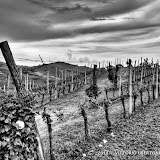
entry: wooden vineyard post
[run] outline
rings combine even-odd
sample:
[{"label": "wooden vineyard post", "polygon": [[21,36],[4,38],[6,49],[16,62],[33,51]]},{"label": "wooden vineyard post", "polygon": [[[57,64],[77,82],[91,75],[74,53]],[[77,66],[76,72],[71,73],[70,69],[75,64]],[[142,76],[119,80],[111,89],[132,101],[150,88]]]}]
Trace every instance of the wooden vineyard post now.
[{"label": "wooden vineyard post", "polygon": [[153,78],[152,82],[154,85],[155,81],[155,67],[153,67]]},{"label": "wooden vineyard post", "polygon": [[[143,86],[142,88],[143,82],[143,75],[144,69],[143,68],[143,64],[141,62],[141,73],[140,86],[140,94],[141,104],[143,107]],[[142,59],[141,60],[142,62]]]},{"label": "wooden vineyard post", "polygon": [[20,79],[22,80],[23,75],[22,70],[22,68],[20,68]]},{"label": "wooden vineyard post", "polygon": [[26,76],[24,76],[25,80],[24,84],[25,82],[24,86],[25,84],[25,91],[26,89]]},{"label": "wooden vineyard post", "polygon": [[47,113],[46,112],[46,108],[45,106],[42,116],[43,119],[46,119],[46,121],[48,129],[49,137],[50,151],[50,160],[55,160],[55,158],[52,151],[53,146],[52,141],[52,132],[51,121],[52,123],[51,116]]},{"label": "wooden vineyard post", "polygon": [[[7,41],[4,42],[0,43],[0,47],[5,60],[11,75],[18,94],[18,97],[22,99],[24,98],[26,97],[24,97],[22,92],[26,90],[23,90],[22,86],[22,82],[20,78],[20,74],[19,73],[16,65],[11,51]],[[40,139],[38,131],[35,120],[34,118],[34,127],[36,132],[36,136],[38,143],[39,147],[38,145],[38,153],[39,151],[38,155],[40,156],[41,160],[44,160],[43,151],[42,153],[43,149],[41,142],[39,141]]]},{"label": "wooden vineyard post", "polygon": [[104,99],[104,103],[105,117],[108,124],[108,126],[107,131],[110,132],[111,132],[111,121],[109,119],[108,106],[109,108],[109,100],[107,103]]},{"label": "wooden vineyard post", "polygon": [[152,85],[152,89],[153,93],[152,91],[153,95],[153,100],[155,100],[155,66],[154,64],[153,71],[153,76]]},{"label": "wooden vineyard post", "polygon": [[148,85],[147,89],[148,95],[148,105],[150,102],[150,82],[148,80]]},{"label": "wooden vineyard post", "polygon": [[0,43],[0,47],[2,51],[2,53],[6,61],[6,63],[10,71],[11,75],[13,79],[13,81],[16,87],[17,93],[21,93],[20,92],[22,88],[22,85],[20,79],[18,71],[16,67],[15,62],[13,58],[12,54],[7,41]]},{"label": "wooden vineyard post", "polygon": [[10,82],[10,74],[8,74],[7,77],[7,95],[9,95]]},{"label": "wooden vineyard post", "polygon": [[71,75],[71,92],[73,92],[74,81],[73,77],[74,79],[74,70],[72,70]]},{"label": "wooden vineyard post", "polygon": [[65,85],[66,85],[67,73],[66,69],[65,72]]},{"label": "wooden vineyard post", "polygon": [[87,115],[83,107],[80,106],[81,112],[82,115],[84,120],[85,134],[85,140],[87,141],[89,137],[88,132],[88,123],[87,125],[88,121],[87,123],[88,119],[87,121]]},{"label": "wooden vineyard post", "polygon": [[132,112],[132,67],[131,62],[132,62],[130,58],[129,60],[129,113],[131,116]]},{"label": "wooden vineyard post", "polygon": [[28,91],[28,74],[27,72],[26,79],[26,91]]},{"label": "wooden vineyard post", "polygon": [[125,103],[123,93],[123,86],[121,84],[121,100],[123,107],[123,117],[126,118],[126,114]]},{"label": "wooden vineyard post", "polygon": [[158,99],[158,85],[159,73],[158,75],[159,71],[159,64],[157,62],[156,67],[156,91],[155,98]]},{"label": "wooden vineyard post", "polygon": [[93,93],[95,100],[97,97],[97,89],[96,91],[97,84],[97,80],[96,73],[97,65],[94,65],[93,74]]},{"label": "wooden vineyard post", "polygon": [[47,71],[47,91],[49,94],[49,71]]},{"label": "wooden vineyard post", "polygon": [[30,80],[29,83],[29,89],[31,92],[32,88],[32,80]]},{"label": "wooden vineyard post", "polygon": [[137,81],[136,80],[136,60],[135,62],[134,69],[133,82]]},{"label": "wooden vineyard post", "polygon": [[56,66],[55,79],[55,99],[57,99],[58,88],[57,87],[57,68]]},{"label": "wooden vineyard post", "polygon": [[145,78],[146,70],[146,66],[144,64],[144,70],[143,77],[144,77],[143,80],[144,78],[143,82],[145,82]]},{"label": "wooden vineyard post", "polygon": [[121,69],[120,67],[119,74],[119,95],[120,97],[122,93],[121,92],[122,80]]},{"label": "wooden vineyard post", "polygon": [[142,88],[143,80],[143,64],[141,67],[141,75],[140,84],[140,88]]},{"label": "wooden vineyard post", "polygon": [[86,67],[85,69],[85,86],[87,83],[87,78],[86,71]]},{"label": "wooden vineyard post", "polygon": [[60,70],[60,71],[62,75],[61,79],[63,83],[63,70]]},{"label": "wooden vineyard post", "polygon": [[121,74],[119,77],[119,96],[121,96],[121,84],[122,86],[121,82],[122,80],[121,79]]},{"label": "wooden vineyard post", "polygon": [[97,84],[96,73],[97,65],[94,65],[93,76],[93,85],[95,86]]},{"label": "wooden vineyard post", "polygon": [[78,72],[76,70],[76,76],[75,87],[76,87],[75,90],[78,90],[78,80],[79,82]]}]

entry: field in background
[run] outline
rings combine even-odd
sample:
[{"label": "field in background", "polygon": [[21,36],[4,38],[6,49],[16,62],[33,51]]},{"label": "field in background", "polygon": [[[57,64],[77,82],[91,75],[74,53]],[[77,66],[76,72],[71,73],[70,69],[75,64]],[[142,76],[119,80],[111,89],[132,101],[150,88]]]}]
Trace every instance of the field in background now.
[{"label": "field in background", "polygon": [[[141,105],[140,95],[137,99],[136,104],[136,109],[130,117],[129,114],[129,99],[125,98],[126,118],[123,117],[124,113],[123,107],[121,99],[114,101],[109,108],[109,116],[112,126],[112,133],[107,132],[108,127],[103,106],[99,104],[98,108],[92,108],[88,98],[85,93],[85,90],[91,85],[88,84],[71,93],[54,100],[46,104],[45,105],[47,112],[51,116],[52,138],[53,147],[52,150],[56,160],[82,160],[84,159],[89,160],[96,159],[94,160],[103,159],[108,160],[115,159],[142,159],[149,160],[154,157],[154,159],[158,160],[160,153],[159,123],[160,121],[159,116],[160,112],[159,105],[160,100],[153,101],[153,97],[151,95],[151,100],[148,105],[148,94],[146,90],[143,91],[143,105]],[[50,160],[49,149],[49,138],[47,124],[42,119],[42,114],[44,106],[43,104],[42,106],[34,109],[37,113],[36,120],[44,148],[46,160]],[[37,84],[42,85],[46,84],[46,73],[49,69],[54,80],[55,70],[55,66],[53,67],[51,63],[49,67],[45,65],[33,68],[25,67],[23,69],[24,76],[28,72],[31,78],[37,77],[36,82],[41,81]],[[98,77],[98,82],[97,84],[100,89],[101,93],[98,98],[98,102],[101,103],[106,97],[104,89],[105,87],[112,88],[113,84],[108,79],[108,72],[106,71]],[[84,101],[88,120],[89,138],[86,142],[84,131],[84,122],[79,105],[84,103]],[[128,82],[129,72],[129,68],[121,68],[121,76],[122,83]],[[111,89],[108,93],[108,98],[119,97],[119,90],[116,90],[114,94]],[[7,69],[2,64],[3,74],[5,77],[4,70],[7,74]],[[128,93],[127,89],[123,87],[124,94],[127,95]],[[150,93],[152,93],[152,87],[150,87]],[[63,113],[61,118],[57,116]]]},{"label": "field in background", "polygon": [[[85,89],[90,86],[88,85],[69,95],[60,99],[58,99],[51,103],[47,107],[47,112],[51,115],[52,123],[53,148],[53,152],[57,160],[65,159],[70,160],[97,160],[101,159],[107,160],[116,159],[114,160],[129,159],[142,159],[149,160],[154,157],[157,160],[159,159],[159,153],[155,152],[154,151],[159,151],[160,143],[160,139],[158,135],[160,127],[158,124],[160,121],[159,116],[160,112],[159,105],[160,100],[153,102],[152,100],[150,104],[147,103],[148,97],[147,92],[144,92],[143,95],[144,106],[141,106],[140,96],[138,98],[136,104],[136,110],[133,114],[132,117],[124,119],[123,116],[123,108],[121,100],[116,102],[109,108],[109,117],[111,121],[112,125],[113,134],[108,133],[107,130],[108,126],[105,117],[104,107],[103,109],[100,105],[98,109],[89,109],[90,103],[89,105],[88,100],[85,94]],[[36,120],[38,124],[38,128],[41,136],[43,145],[44,145],[45,155],[47,158],[49,160],[49,142],[47,132],[47,128],[46,124],[42,121],[41,115],[37,115]],[[98,100],[100,103],[106,96],[104,91],[104,87],[111,87],[112,83],[108,79],[108,73],[106,72],[99,78],[97,84],[101,91]],[[80,114],[79,103],[82,104],[86,101],[86,110],[88,119],[89,135],[90,139],[86,143],[85,138],[84,129],[84,121],[82,115]],[[122,81],[125,82],[128,77],[128,68],[124,68],[121,70],[122,76]],[[56,116],[55,112],[61,112],[65,114],[62,121]],[[125,101],[125,106],[128,115],[129,105],[129,101],[127,98]],[[127,152],[131,151],[137,153],[130,156]],[[109,92],[109,97],[112,97],[112,92]],[[42,109],[36,110],[41,113]],[[149,153],[147,151],[152,151],[154,152]],[[118,95],[118,91],[116,91],[116,95]],[[154,120],[157,119],[157,122]]]}]

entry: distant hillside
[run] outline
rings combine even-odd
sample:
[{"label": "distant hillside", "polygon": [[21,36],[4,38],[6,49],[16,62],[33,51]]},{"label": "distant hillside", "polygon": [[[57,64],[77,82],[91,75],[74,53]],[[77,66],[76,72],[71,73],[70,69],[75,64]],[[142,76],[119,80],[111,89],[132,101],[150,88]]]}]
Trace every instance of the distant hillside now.
[{"label": "distant hillside", "polygon": [[[69,70],[74,69],[76,71],[78,69],[82,71],[84,71],[85,69],[85,67],[81,66],[73,65],[68,63],[62,62],[58,62],[54,63],[46,64],[30,67],[26,66],[18,66],[18,68],[22,67],[23,71],[23,78],[24,80],[24,76],[28,73],[30,79],[35,80],[36,83],[40,85],[46,83],[46,79],[47,71],[51,72],[50,73],[50,81],[53,81],[55,78],[56,68],[57,66],[57,71],[59,79],[62,75],[60,71],[61,70]],[[3,87],[7,80],[7,76],[9,73],[8,67],[7,66],[4,62],[0,62],[0,87]],[[90,71],[91,69],[87,67],[86,68],[87,71]],[[11,88],[13,87],[11,84]]]}]

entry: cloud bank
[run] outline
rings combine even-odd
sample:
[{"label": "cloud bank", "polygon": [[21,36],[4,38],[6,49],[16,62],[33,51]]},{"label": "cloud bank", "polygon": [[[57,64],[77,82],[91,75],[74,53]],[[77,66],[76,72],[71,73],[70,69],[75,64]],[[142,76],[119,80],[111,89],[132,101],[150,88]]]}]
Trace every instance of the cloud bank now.
[{"label": "cloud bank", "polygon": [[[159,45],[160,41],[160,0],[136,0],[132,1],[124,0],[51,0],[6,0],[4,1],[0,1],[0,18],[1,22],[0,29],[0,41],[8,41],[15,56],[16,57],[30,57],[33,59],[37,60],[40,53],[43,58],[44,56],[44,61],[53,60],[53,61],[60,60],[74,61],[88,63],[96,59],[97,61],[110,60],[117,58],[125,59],[129,57],[135,59],[142,56],[150,58],[155,57],[160,58],[159,53],[160,49]],[[67,50],[72,50],[72,57],[66,57]],[[0,57],[2,60],[2,54]]]}]

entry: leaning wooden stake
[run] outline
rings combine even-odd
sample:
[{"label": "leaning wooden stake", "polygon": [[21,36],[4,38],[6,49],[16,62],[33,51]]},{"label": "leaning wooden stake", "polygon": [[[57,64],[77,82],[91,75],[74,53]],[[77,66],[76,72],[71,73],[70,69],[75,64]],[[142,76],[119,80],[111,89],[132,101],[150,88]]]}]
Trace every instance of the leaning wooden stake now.
[{"label": "leaning wooden stake", "polygon": [[[23,91],[25,91],[23,87],[22,89],[22,82],[16,65],[11,51],[7,41],[0,43],[0,47],[5,60],[11,75],[16,88],[17,93],[19,98],[23,99],[24,96]],[[37,127],[36,128],[36,123],[34,118],[34,126],[36,131],[37,141],[39,142],[38,145],[39,145],[38,147],[39,155],[41,159],[42,160],[44,160],[44,153],[42,152],[43,150],[41,142],[39,141],[40,139]]]},{"label": "leaning wooden stake", "polygon": [[20,79],[18,71],[16,67],[15,61],[14,60],[10,49],[7,41],[0,43],[0,47],[2,51],[2,53],[6,61],[6,63],[10,71],[11,75],[13,79],[13,81],[16,87],[17,93],[21,93],[20,92],[22,88],[22,85]]},{"label": "leaning wooden stake", "polygon": [[131,116],[132,112],[132,105],[133,107],[132,102],[132,67],[131,62],[132,62],[130,58],[129,61],[129,113]]}]

